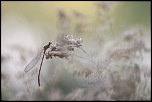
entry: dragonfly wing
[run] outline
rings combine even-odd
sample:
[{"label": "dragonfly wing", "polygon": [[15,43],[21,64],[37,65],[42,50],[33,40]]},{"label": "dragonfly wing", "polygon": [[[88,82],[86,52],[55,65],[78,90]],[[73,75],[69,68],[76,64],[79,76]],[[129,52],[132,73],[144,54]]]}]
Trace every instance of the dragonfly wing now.
[{"label": "dragonfly wing", "polygon": [[94,61],[87,58],[85,58],[75,54],[70,54],[73,56],[78,57],[76,58],[81,58],[82,59],[90,62],[95,64],[95,62]]},{"label": "dragonfly wing", "polygon": [[26,66],[24,71],[27,72],[29,71],[37,64],[41,57],[43,50],[43,48],[32,60],[27,66]]}]

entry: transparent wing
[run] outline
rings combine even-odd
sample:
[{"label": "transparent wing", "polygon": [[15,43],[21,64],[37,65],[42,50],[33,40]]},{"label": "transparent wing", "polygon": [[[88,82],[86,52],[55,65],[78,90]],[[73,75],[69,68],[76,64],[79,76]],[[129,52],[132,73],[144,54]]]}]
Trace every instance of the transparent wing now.
[{"label": "transparent wing", "polygon": [[32,60],[25,68],[24,71],[27,72],[29,71],[37,64],[41,57],[43,50],[43,48]]},{"label": "transparent wing", "polygon": [[80,58],[93,63],[95,64],[95,62],[94,61],[87,58],[82,57],[75,54],[71,54],[71,55],[76,57],[79,58]]}]

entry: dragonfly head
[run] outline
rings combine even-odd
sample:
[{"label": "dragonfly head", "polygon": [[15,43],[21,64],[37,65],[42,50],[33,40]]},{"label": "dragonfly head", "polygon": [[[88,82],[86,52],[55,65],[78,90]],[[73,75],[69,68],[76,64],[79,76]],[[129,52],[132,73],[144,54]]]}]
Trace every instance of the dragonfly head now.
[{"label": "dragonfly head", "polygon": [[52,43],[53,42],[49,42],[49,44],[45,45],[44,48],[45,50],[49,48]]},{"label": "dragonfly head", "polygon": [[49,45],[52,44],[51,40],[50,42],[49,40]]}]

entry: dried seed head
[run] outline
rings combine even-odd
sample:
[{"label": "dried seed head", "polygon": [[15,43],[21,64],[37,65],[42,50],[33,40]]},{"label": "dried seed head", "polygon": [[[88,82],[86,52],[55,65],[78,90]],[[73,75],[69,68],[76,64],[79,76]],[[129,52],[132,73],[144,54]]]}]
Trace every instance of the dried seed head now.
[{"label": "dried seed head", "polygon": [[83,41],[83,39],[81,38],[77,38],[76,40],[77,44],[81,44]]},{"label": "dried seed head", "polygon": [[49,44],[50,46],[46,52],[45,54],[46,58],[47,59],[51,58],[51,60],[53,56],[56,57],[56,56],[60,58],[68,58],[66,57],[70,56],[70,52],[74,51],[74,47],[78,47],[77,48],[83,45],[80,44],[84,41],[83,40],[82,38],[78,38],[74,39],[75,38],[71,35],[67,35],[63,37],[62,41],[58,42],[57,42],[54,44],[53,45],[51,41],[47,46],[45,46],[46,48]]}]

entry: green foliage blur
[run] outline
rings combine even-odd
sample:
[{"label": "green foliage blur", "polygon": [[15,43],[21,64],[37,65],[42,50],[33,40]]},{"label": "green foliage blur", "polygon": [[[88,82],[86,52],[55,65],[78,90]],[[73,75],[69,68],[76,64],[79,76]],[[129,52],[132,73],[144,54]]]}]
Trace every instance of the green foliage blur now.
[{"label": "green foliage blur", "polygon": [[[65,11],[73,21],[71,22],[73,22],[75,18],[72,17],[71,14],[70,14],[73,9],[85,14],[86,15],[88,16],[87,20],[93,24],[100,24],[95,15],[96,15],[96,8],[94,5],[95,2],[88,1],[76,2],[78,1],[72,2],[57,2],[53,1],[37,2],[15,1],[14,2],[6,1],[2,1],[2,21],[8,15],[9,17],[9,14],[18,15],[23,17],[33,24],[37,24],[46,31],[46,35],[50,36],[54,34],[56,31],[56,23],[58,19],[57,15],[57,11],[58,9],[62,9],[65,10]],[[116,5],[110,13],[109,15],[114,21],[112,25],[113,29],[113,33],[114,31],[116,35],[118,35],[123,31],[126,29],[130,28],[130,26],[139,25],[141,25],[149,29],[151,28],[151,15],[150,11],[151,5],[149,1],[143,1],[145,2],[139,1],[133,1],[127,2],[121,1],[123,2],[116,2]]]}]

